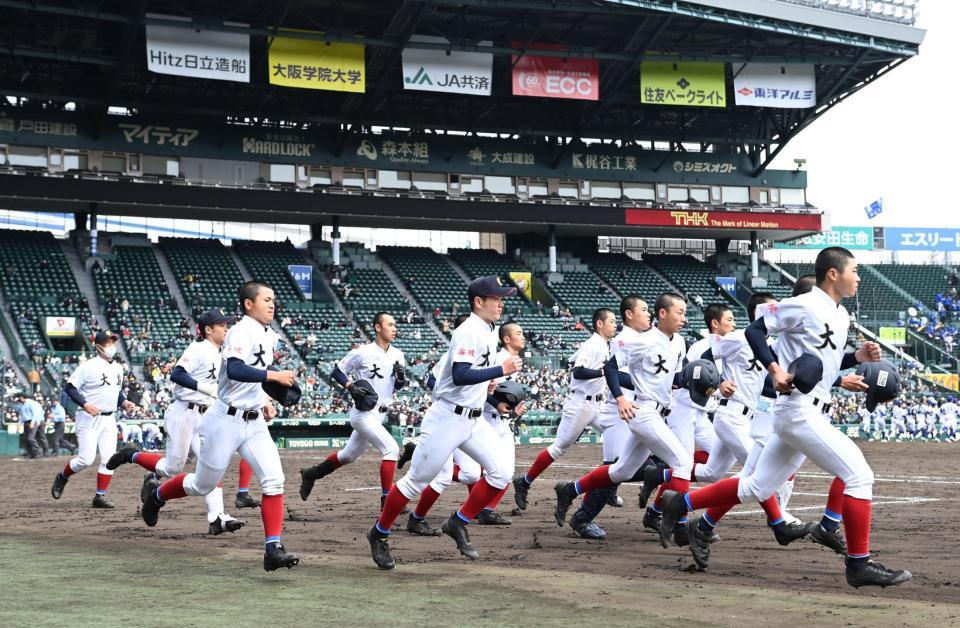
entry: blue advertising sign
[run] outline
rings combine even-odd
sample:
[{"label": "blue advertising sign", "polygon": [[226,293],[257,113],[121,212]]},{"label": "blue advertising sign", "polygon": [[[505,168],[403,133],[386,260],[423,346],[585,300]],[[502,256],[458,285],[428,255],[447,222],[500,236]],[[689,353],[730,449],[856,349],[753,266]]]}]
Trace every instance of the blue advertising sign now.
[{"label": "blue advertising sign", "polygon": [[948,228],[926,227],[922,228],[885,228],[884,232],[885,238],[885,248],[889,250],[928,251],[960,251],[960,229]]},{"label": "blue advertising sign", "polygon": [[288,270],[290,274],[306,299],[312,300],[312,276],[313,270],[312,266],[306,265],[288,265]]},{"label": "blue advertising sign", "polygon": [[716,281],[720,287],[734,297],[736,296],[736,277],[716,277]]}]

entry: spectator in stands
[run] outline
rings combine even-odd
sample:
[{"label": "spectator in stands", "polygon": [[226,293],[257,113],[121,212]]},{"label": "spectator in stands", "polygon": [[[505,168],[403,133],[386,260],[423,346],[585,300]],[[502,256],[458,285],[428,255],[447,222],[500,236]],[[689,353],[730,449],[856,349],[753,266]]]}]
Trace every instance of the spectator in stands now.
[{"label": "spectator in stands", "polygon": [[438,319],[441,317],[442,313],[440,308],[439,307],[435,307],[433,311],[433,317],[434,319]]},{"label": "spectator in stands", "polygon": [[559,304],[555,303],[554,304],[551,311],[553,319],[554,318],[559,318],[560,316],[560,309]]},{"label": "spectator in stands", "polygon": [[31,368],[27,375],[27,378],[30,385],[32,394],[37,394],[40,385],[41,377],[39,371],[35,368]]},{"label": "spectator in stands", "polygon": [[704,300],[702,296],[698,294],[694,297],[694,301],[698,307],[698,308],[703,309],[704,307]]},{"label": "spectator in stands", "polygon": [[451,307],[451,312],[453,317],[457,317],[456,316],[459,310],[459,306],[458,301],[456,301],[456,300],[452,302]]}]

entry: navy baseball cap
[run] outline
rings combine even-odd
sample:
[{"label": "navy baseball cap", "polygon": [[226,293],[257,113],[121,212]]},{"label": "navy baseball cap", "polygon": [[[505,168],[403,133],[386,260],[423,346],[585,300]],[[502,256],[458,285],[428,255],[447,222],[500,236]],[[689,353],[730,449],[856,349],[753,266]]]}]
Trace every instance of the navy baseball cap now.
[{"label": "navy baseball cap", "polygon": [[503,297],[508,296],[512,296],[516,294],[516,288],[512,286],[504,286],[501,282],[500,278],[495,276],[488,276],[475,279],[469,284],[468,291],[468,297],[471,301],[475,297],[498,296]]},{"label": "navy baseball cap", "polygon": [[794,376],[793,381],[793,386],[800,392],[804,394],[809,394],[817,385],[823,377],[823,365],[821,360],[816,356],[809,353],[803,353],[789,365],[788,372]]},{"label": "navy baseball cap", "polygon": [[714,362],[708,360],[700,359],[689,362],[683,369],[681,379],[683,385],[689,392],[691,400],[700,406],[704,406],[720,384],[721,378]]},{"label": "navy baseball cap", "polygon": [[[280,403],[281,406],[288,407],[296,404],[301,400],[302,392],[298,383],[294,382],[293,386],[287,387],[277,382],[271,381],[264,381],[261,386],[264,391],[273,399]],[[273,371],[280,371],[281,369],[274,365],[269,365],[266,370]]]},{"label": "navy baseball cap", "polygon": [[115,341],[119,340],[119,336],[111,331],[109,330],[101,330],[96,333],[94,340],[95,345],[101,345],[110,340]]},{"label": "navy baseball cap", "polygon": [[233,319],[220,308],[213,308],[200,315],[198,319],[198,324],[202,330],[204,326],[207,326],[224,323],[228,323]]},{"label": "navy baseball cap", "polygon": [[885,359],[877,362],[870,362],[862,363],[857,367],[856,374],[862,376],[869,387],[866,396],[866,406],[869,412],[873,412],[878,404],[893,400],[898,396],[901,386],[901,378],[895,367]]}]

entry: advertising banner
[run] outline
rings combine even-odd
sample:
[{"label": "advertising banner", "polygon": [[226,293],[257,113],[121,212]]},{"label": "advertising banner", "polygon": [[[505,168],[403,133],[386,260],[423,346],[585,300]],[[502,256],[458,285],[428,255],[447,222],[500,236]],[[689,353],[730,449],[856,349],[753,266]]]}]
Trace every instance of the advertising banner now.
[{"label": "advertising banner", "polygon": [[889,250],[934,251],[960,251],[960,229],[952,228],[884,228],[884,235],[885,248]]},{"label": "advertising banner", "polygon": [[76,321],[75,317],[65,316],[60,316],[56,317],[46,317],[45,324],[45,332],[48,337],[73,337],[76,333]]},{"label": "advertising banner", "polygon": [[736,296],[736,277],[715,277],[716,281],[718,285],[730,295],[734,297]]},{"label": "advertising banner", "polygon": [[749,63],[734,66],[734,82],[735,104],[739,106],[748,106],[782,108],[810,108],[816,105],[815,67],[810,64],[775,64]]},{"label": "advertising banner", "polygon": [[879,338],[883,341],[895,345],[902,345],[906,344],[906,328],[902,327],[879,327]]},{"label": "advertising banner", "polygon": [[710,211],[647,209],[626,209],[625,224],[632,225],[716,229],[775,229],[798,230],[819,230],[821,223],[821,216],[816,214],[785,214],[760,212]]},{"label": "advertising banner", "polygon": [[723,62],[641,62],[640,77],[641,103],[648,104],[713,107],[726,107],[726,86]]},{"label": "advertising banner", "polygon": [[[250,35],[154,25],[148,23],[145,28],[148,70],[155,73],[208,79],[250,83]],[[148,17],[189,22],[185,17],[147,14]],[[234,26],[246,26],[245,24],[225,23]]]},{"label": "advertising banner", "polygon": [[312,274],[313,270],[312,266],[306,265],[288,265],[288,271],[307,301],[312,299],[312,287],[313,283]]},{"label": "advertising banner", "polygon": [[518,294],[522,294],[527,300],[532,302],[532,273],[528,272],[509,272],[509,276],[516,286],[517,286]]},{"label": "advertising banner", "polygon": [[362,93],[365,92],[365,47],[361,44],[329,42],[288,38],[280,36],[274,38],[269,50],[269,83],[289,87]]},{"label": "advertising banner", "polygon": [[[483,53],[405,48],[402,53],[403,88],[409,90],[430,91],[487,96],[491,94],[493,67],[493,54]],[[448,43],[445,38],[421,35],[414,35],[410,41],[423,42]],[[492,45],[492,42],[481,42],[477,45]]]},{"label": "advertising banner", "polygon": [[[512,95],[553,98],[591,100],[599,100],[600,92],[599,61],[595,59],[569,58],[525,54],[524,56],[512,55]],[[536,43],[533,48],[547,48],[562,49]],[[518,46],[524,44],[514,43]]]},{"label": "advertising banner", "polygon": [[789,242],[779,243],[774,243],[774,248],[781,249],[807,249],[818,250],[832,246],[840,246],[852,250],[872,250],[874,246],[873,227],[855,227],[835,226],[829,231],[819,233]]}]

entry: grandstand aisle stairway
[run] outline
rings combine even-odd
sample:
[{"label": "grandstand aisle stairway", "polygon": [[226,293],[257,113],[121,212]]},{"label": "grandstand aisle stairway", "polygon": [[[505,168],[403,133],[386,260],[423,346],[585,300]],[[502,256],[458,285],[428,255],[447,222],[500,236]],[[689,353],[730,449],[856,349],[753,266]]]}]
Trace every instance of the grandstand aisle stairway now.
[{"label": "grandstand aisle stairway", "polygon": [[168,261],[158,246],[151,245],[152,252],[153,251],[168,289],[178,305],[178,309],[181,315],[195,323],[192,318],[185,298],[180,288],[173,271]]}]

